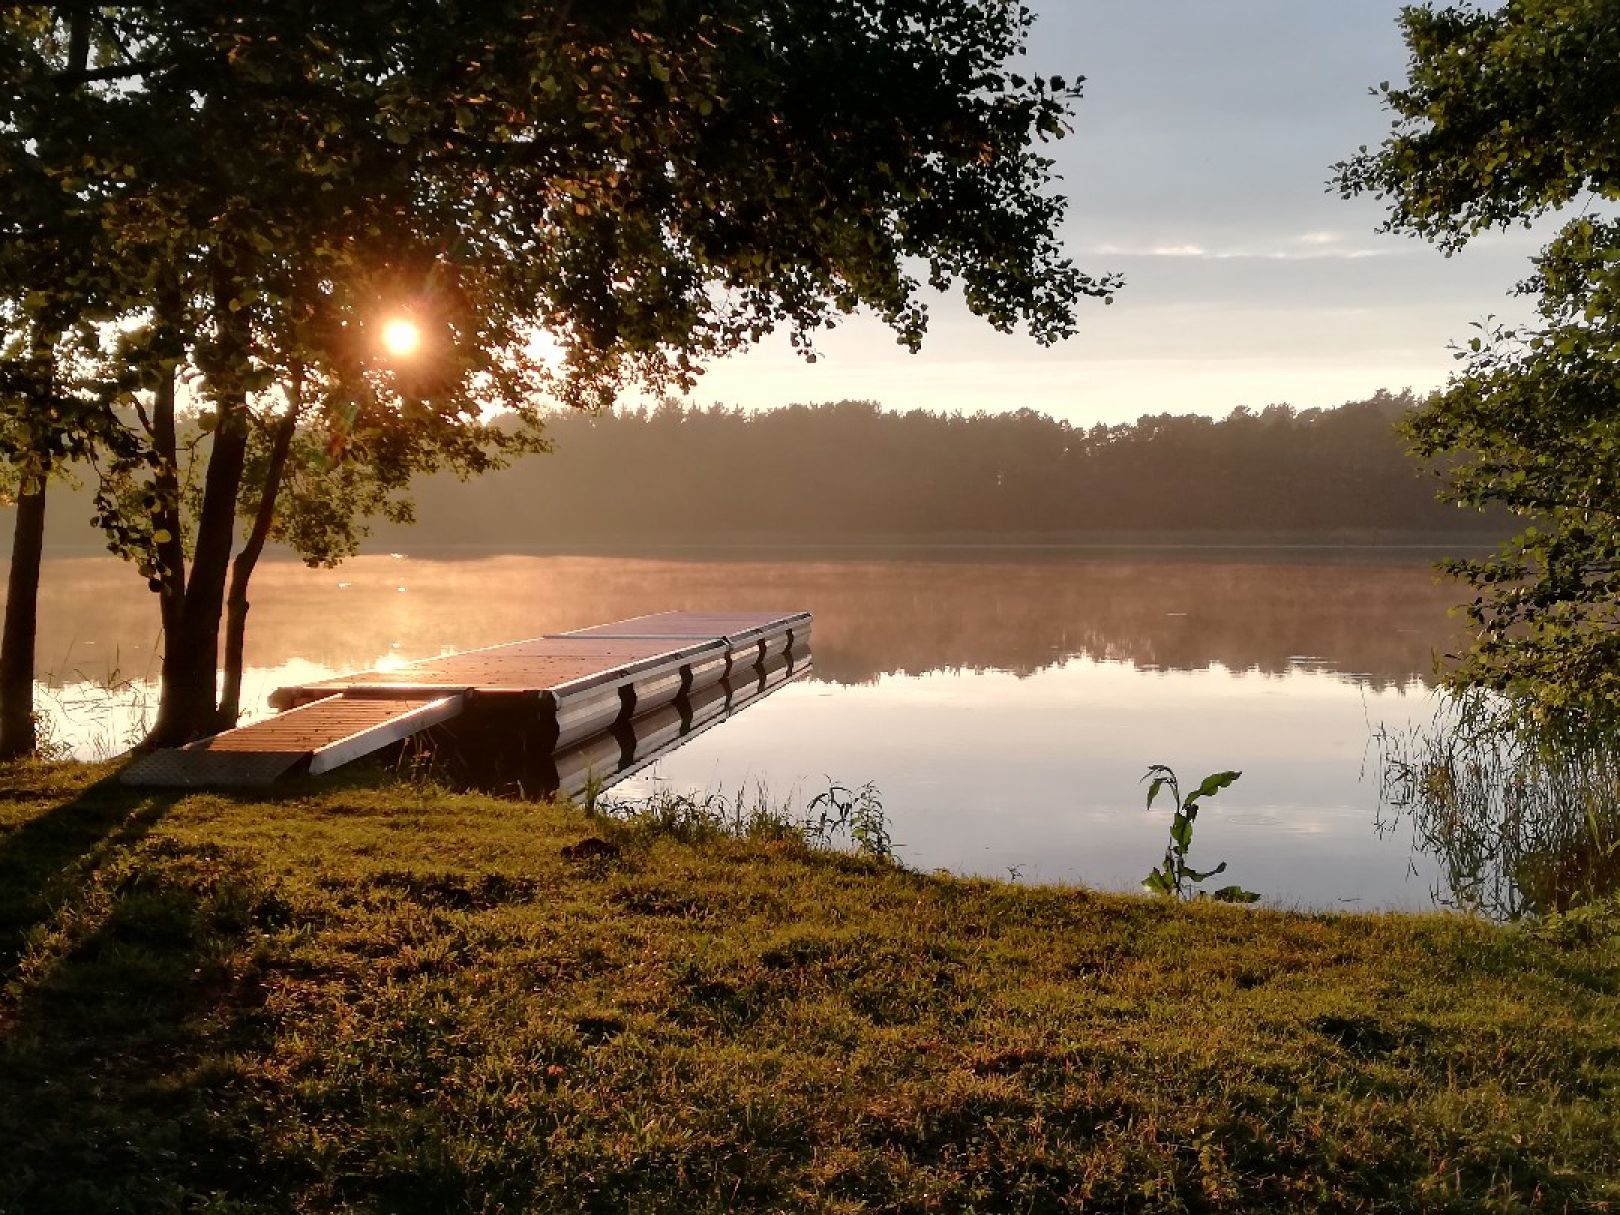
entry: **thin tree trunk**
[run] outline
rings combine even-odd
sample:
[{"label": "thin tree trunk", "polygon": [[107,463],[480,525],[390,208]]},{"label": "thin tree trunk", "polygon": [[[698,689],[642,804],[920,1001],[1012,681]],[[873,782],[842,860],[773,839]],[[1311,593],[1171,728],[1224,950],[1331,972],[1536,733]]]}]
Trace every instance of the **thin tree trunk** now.
[{"label": "thin tree trunk", "polygon": [[226,626],[223,685],[218,713],[222,728],[234,727],[239,717],[245,650],[245,627],[249,610],[248,587],[273,523],[282,479],[302,404],[302,373],[295,372],[289,407],[277,424],[252,527],[246,543],[233,562],[230,587],[226,605]]},{"label": "thin tree trunk", "polygon": [[[37,451],[23,467],[16,509],[4,625],[0,635],[0,759],[19,759],[33,754],[36,747],[34,688],[38,593],[43,550],[49,458]],[[36,331],[29,364],[28,406],[31,418],[43,418],[49,410],[54,387],[54,336]]]},{"label": "thin tree trunk", "polygon": [[[34,687],[38,600],[46,514],[46,497],[50,463],[44,452],[36,452],[38,466],[26,470],[17,500],[4,623],[0,633],[0,758],[15,759],[33,754],[36,748]],[[35,331],[32,359],[30,408],[39,419],[48,416],[55,390],[54,366],[56,334]],[[69,15],[68,71],[82,73],[88,65],[90,38],[90,16],[87,10]]]},{"label": "thin tree trunk", "polygon": [[91,34],[89,10],[80,8],[72,12],[69,16],[68,72],[76,79],[84,74],[88,68]]},{"label": "thin tree trunk", "polygon": [[157,575],[164,643],[157,720],[143,746],[171,745],[186,741],[190,734],[189,707],[176,693],[186,686],[185,602],[187,581],[181,517],[178,445],[175,420],[177,360],[181,352],[178,331],[184,301],[174,274],[163,274],[156,297],[160,333],[159,356],[170,363],[163,370],[155,390],[152,423],[153,442],[158,461],[153,484],[157,503],[153,512],[159,568]]},{"label": "thin tree trunk", "polygon": [[3,633],[0,637],[0,759],[17,759],[32,755],[36,746],[33,690],[38,590],[43,546],[46,500],[46,479],[39,475],[23,488],[17,500]]},{"label": "thin tree trunk", "polygon": [[156,533],[159,537],[155,545],[160,567],[159,574],[160,613],[165,635],[181,627],[186,583],[185,556],[183,545],[178,462],[179,458],[175,419],[175,374],[171,369],[161,379],[155,394],[153,417],[153,440],[159,462],[154,477],[154,489],[158,502],[153,512]]}]

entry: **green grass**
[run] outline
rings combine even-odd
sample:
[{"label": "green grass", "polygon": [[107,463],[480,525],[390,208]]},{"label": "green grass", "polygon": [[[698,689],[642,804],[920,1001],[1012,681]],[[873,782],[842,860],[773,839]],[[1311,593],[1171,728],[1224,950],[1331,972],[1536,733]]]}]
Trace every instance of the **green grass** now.
[{"label": "green grass", "polygon": [[[362,782],[268,800],[138,796],[103,782],[108,770],[24,767],[0,774],[0,1212],[902,1211],[1610,1210],[1620,1202],[1620,914],[1599,909],[1521,930],[1438,916],[1304,916],[923,876],[774,839],[681,841],[664,832],[591,822],[577,811]],[[617,856],[569,862],[559,850],[597,832],[620,844]]]}]

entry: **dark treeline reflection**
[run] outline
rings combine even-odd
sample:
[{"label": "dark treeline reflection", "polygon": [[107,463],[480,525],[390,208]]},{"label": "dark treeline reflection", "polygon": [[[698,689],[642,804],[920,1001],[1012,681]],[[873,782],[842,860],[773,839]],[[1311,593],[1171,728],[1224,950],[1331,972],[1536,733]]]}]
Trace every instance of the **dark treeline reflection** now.
[{"label": "dark treeline reflection", "polygon": [[848,583],[819,588],[816,632],[817,678],[858,683],[886,673],[920,674],[939,669],[998,669],[1026,675],[1074,655],[1167,670],[1196,670],[1214,666],[1281,674],[1305,661],[1382,686],[1428,678],[1448,638],[1446,609],[1455,593],[1435,586],[1421,564],[1390,567],[1125,558],[1115,560],[983,565],[903,564],[875,572],[851,570]]},{"label": "dark treeline reflection", "polygon": [[[274,668],[298,660],[341,671],[365,668],[386,654],[418,658],[666,609],[813,610],[816,678],[854,685],[891,673],[996,669],[1028,674],[1078,655],[1154,668],[1286,671],[1302,657],[1381,686],[1427,677],[1452,636],[1446,610],[1457,589],[1438,585],[1421,557],[1402,563],[1259,560],[1234,554],[1201,558],[1123,554],[1109,557],[719,560],[505,555],[471,560],[363,557],[335,571],[312,571],[288,561],[270,562],[261,573],[249,643],[249,665]],[[114,657],[125,676],[152,670],[156,608],[140,580],[112,559],[68,559],[47,563],[41,628],[40,667],[60,677],[93,673]]]},{"label": "dark treeline reflection", "polygon": [[420,487],[420,523],[408,533],[387,533],[419,546],[572,547],[592,540],[694,542],[723,538],[844,541],[872,538],[1031,536],[1083,538],[1126,533],[1240,533],[1252,536],[1453,535],[1482,530],[1481,518],[1434,502],[1435,481],[1420,474],[1408,458],[1393,423],[1414,403],[1409,394],[1380,396],[1334,410],[1237,410],[1225,419],[1163,415],[1115,426],[1077,427],[1031,411],[961,416],[924,412],[892,413],[861,401],[754,412],[669,406],[597,417],[561,416],[549,424],[556,452],[465,485],[441,479]]}]

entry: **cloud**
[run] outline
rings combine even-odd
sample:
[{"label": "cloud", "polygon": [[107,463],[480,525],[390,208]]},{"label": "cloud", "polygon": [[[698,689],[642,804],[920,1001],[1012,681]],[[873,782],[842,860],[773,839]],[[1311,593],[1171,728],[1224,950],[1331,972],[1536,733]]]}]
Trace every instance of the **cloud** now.
[{"label": "cloud", "polygon": [[1209,261],[1248,260],[1294,261],[1359,260],[1389,256],[1396,252],[1395,248],[1365,248],[1343,247],[1341,234],[1325,232],[1305,233],[1281,247],[1241,246],[1213,248],[1191,243],[1142,245],[1100,244],[1087,251],[1093,256],[1106,257],[1176,258]]},{"label": "cloud", "polygon": [[1360,260],[1390,256],[1397,251],[1393,248],[1340,248],[1328,246],[1315,246],[1304,251],[1292,250],[1283,250],[1275,251],[1262,255],[1274,260],[1309,261],[1334,260]]}]

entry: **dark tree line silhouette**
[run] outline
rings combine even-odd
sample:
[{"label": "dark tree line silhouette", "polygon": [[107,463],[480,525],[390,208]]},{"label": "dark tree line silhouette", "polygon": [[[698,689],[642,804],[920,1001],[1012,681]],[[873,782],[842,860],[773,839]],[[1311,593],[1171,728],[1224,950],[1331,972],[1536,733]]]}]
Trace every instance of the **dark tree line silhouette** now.
[{"label": "dark tree line silhouette", "polygon": [[[762,545],[922,542],[1389,541],[1484,542],[1506,533],[1507,521],[1441,504],[1434,497],[1438,482],[1411,460],[1394,424],[1418,404],[1410,392],[1384,393],[1334,409],[1239,408],[1220,421],[1203,415],[1156,415],[1113,426],[1077,426],[1028,409],[1007,413],[888,412],[865,400],[764,410],[662,406],[596,415],[560,412],[547,421],[554,452],[465,483],[447,475],[425,478],[416,486],[417,522],[409,527],[377,524],[371,549],[515,551],[745,542]],[[98,545],[84,512],[63,507],[52,520],[55,546],[82,549]]]},{"label": "dark tree line silhouette", "polygon": [[474,544],[505,549],[609,541],[701,542],[726,538],[773,542],[949,541],[1199,536],[1347,539],[1454,537],[1494,533],[1492,520],[1435,502],[1436,483],[1411,461],[1394,423],[1417,404],[1411,393],[1384,393],[1332,410],[1239,409],[1224,417],[1156,415],[1115,426],[1076,426],[1028,409],[1007,413],[889,412],[862,400],[759,411],[666,405],[600,416],[558,415],[548,427],[556,452],[464,486],[442,479],[420,487],[419,523],[407,536],[415,548]]}]

